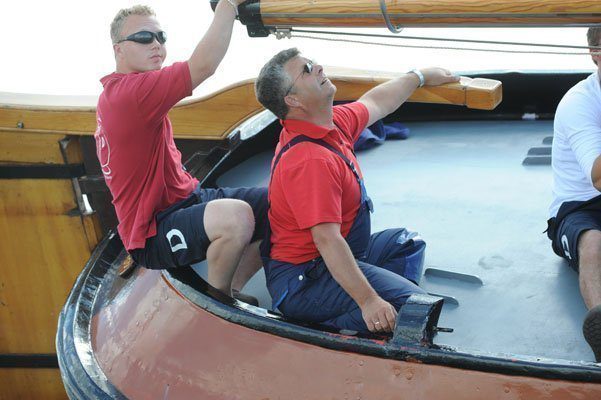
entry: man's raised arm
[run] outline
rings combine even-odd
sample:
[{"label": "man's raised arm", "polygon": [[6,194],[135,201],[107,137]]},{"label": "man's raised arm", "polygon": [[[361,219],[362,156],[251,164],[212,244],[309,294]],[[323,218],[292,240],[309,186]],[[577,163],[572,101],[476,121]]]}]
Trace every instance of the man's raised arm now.
[{"label": "man's raised arm", "polygon": [[[413,92],[419,87],[423,77],[423,85],[434,86],[459,81],[459,77],[454,75],[446,69],[433,67],[421,69],[416,72],[410,72],[402,76],[379,85],[365,93],[358,101],[364,104],[367,108],[369,112],[369,121],[367,127],[393,112],[410,97]],[[423,75],[420,78],[419,74]]]},{"label": "man's raised arm", "polygon": [[246,0],[220,0],[216,8],[213,21],[202,39],[197,45],[193,53],[188,61],[190,69],[192,88],[195,88],[214,73],[225,55],[229,46],[232,33],[233,24],[237,13],[237,6]]}]

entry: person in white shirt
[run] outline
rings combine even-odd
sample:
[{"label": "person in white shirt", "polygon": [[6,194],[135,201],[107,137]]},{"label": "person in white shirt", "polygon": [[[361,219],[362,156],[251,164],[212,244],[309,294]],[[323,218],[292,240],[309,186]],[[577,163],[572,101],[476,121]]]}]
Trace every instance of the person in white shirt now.
[{"label": "person in white shirt", "polygon": [[559,104],[555,115],[552,154],[553,184],[553,200],[551,205],[548,235],[551,240],[554,252],[568,261],[569,265],[579,273],[580,292],[589,311],[583,323],[583,335],[593,350],[597,362],[601,362],[601,80],[601,27],[589,28],[587,36],[593,62],[597,65],[597,70],[586,79],[578,83],[567,92]]}]

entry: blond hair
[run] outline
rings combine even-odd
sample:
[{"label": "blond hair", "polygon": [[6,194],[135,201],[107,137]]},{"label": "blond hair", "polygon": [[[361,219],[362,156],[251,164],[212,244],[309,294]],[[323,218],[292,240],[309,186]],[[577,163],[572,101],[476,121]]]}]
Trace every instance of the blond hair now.
[{"label": "blond hair", "polygon": [[122,9],[117,13],[112,22],[110,27],[110,31],[111,39],[114,44],[121,40],[121,32],[123,28],[124,23],[127,17],[131,15],[150,16],[156,16],[155,12],[149,6],[143,5],[136,5],[129,8]]}]

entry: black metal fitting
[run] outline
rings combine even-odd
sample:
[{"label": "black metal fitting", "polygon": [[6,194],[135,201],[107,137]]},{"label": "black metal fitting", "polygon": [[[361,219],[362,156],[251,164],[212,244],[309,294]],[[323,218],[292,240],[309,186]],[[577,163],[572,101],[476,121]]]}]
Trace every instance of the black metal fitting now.
[{"label": "black metal fitting", "polygon": [[397,318],[395,329],[391,343],[398,344],[417,343],[423,347],[433,347],[433,337],[440,329],[436,326],[441,312],[444,300],[440,297],[418,294],[412,294],[401,308]]}]

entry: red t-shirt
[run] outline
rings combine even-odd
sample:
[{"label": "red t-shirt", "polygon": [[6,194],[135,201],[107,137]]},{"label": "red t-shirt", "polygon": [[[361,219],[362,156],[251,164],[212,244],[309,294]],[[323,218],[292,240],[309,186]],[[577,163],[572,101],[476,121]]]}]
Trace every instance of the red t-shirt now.
[{"label": "red t-shirt", "polygon": [[193,92],[188,62],[180,62],[156,71],[129,74],[113,73],[101,79],[104,89],[99,98],[97,109],[97,128],[95,135],[97,154],[106,183],[112,193],[114,206],[119,220],[118,231],[127,250],[145,247],[146,239],[156,235],[155,215],[170,205],[185,198],[193,191],[198,181],[183,170],[180,153],[174,144],[172,126],[167,114],[177,102]]},{"label": "red t-shirt", "polygon": [[[308,261],[320,255],[314,243],[310,228],[321,223],[340,223],[342,236],[347,236],[357,214],[360,204],[360,189],[355,176],[341,157],[322,146],[308,142],[303,142],[294,146],[283,155],[274,172],[269,188],[270,207],[269,216],[272,233],[271,259],[297,264]],[[316,139],[321,139],[337,148],[350,160],[354,163],[361,176],[361,171],[352,150],[353,144],[366,126],[369,116],[367,108],[361,103],[357,102],[334,107],[333,118],[335,124],[338,128],[330,129],[299,120],[281,120],[283,127],[276,150],[276,156],[282,147],[293,138],[301,134]]]}]

